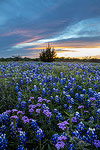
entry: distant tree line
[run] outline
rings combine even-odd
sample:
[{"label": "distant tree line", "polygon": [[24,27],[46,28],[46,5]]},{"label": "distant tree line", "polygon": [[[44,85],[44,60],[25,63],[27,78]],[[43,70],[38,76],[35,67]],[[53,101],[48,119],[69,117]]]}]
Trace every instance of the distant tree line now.
[{"label": "distant tree line", "polygon": [[[65,57],[57,58],[57,57],[52,61],[59,62],[91,62],[100,63],[100,59],[92,58],[85,58],[81,59],[75,58],[63,58]],[[0,58],[0,62],[4,62],[15,61],[24,61],[22,62],[27,61],[43,61],[39,58],[30,58],[24,57],[26,58],[13,57],[15,58],[9,57],[11,58]],[[45,62],[46,62],[46,61],[45,60]],[[50,61],[49,60],[49,62],[50,62]]]}]

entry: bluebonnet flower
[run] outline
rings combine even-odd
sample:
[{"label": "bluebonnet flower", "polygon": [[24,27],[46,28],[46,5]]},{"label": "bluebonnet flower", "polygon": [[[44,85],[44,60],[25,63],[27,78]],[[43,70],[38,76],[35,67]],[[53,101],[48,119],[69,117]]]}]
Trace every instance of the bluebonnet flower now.
[{"label": "bluebonnet flower", "polygon": [[56,110],[55,108],[53,111],[54,114],[57,114],[58,112],[57,108]]},{"label": "bluebonnet flower", "polygon": [[62,115],[63,114],[59,113],[56,115],[56,119],[62,121],[64,120]]},{"label": "bluebonnet flower", "polygon": [[15,88],[15,89],[16,94],[19,90],[19,87],[17,85]]},{"label": "bluebonnet flower", "polygon": [[88,93],[91,97],[92,96],[94,95],[94,90],[93,92],[92,88],[90,88],[88,89]]},{"label": "bluebonnet flower", "polygon": [[86,127],[85,126],[81,121],[77,126],[78,127],[76,127],[78,131],[84,131]]},{"label": "bluebonnet flower", "polygon": [[68,110],[70,113],[73,109],[72,105],[69,105]]},{"label": "bluebonnet flower", "polygon": [[67,147],[68,149],[69,150],[75,150],[75,148],[73,144],[71,144]]},{"label": "bluebonnet flower", "polygon": [[73,88],[70,88],[70,94],[74,94]]},{"label": "bluebonnet flower", "polygon": [[44,136],[44,131],[40,128],[36,131],[36,135],[35,136],[37,141],[42,139]]},{"label": "bluebonnet flower", "polygon": [[23,101],[21,103],[21,108],[24,109],[25,109],[26,105],[26,103],[27,102]]},{"label": "bluebonnet flower", "polygon": [[2,125],[0,128],[0,133],[4,133],[6,130],[6,125]]},{"label": "bluebonnet flower", "polygon": [[56,83],[51,84],[54,86],[52,87],[56,87]]},{"label": "bluebonnet flower", "polygon": [[95,112],[98,112],[96,113],[100,115],[100,108]]},{"label": "bluebonnet flower", "polygon": [[32,120],[30,123],[32,129],[35,131],[39,129],[39,125],[38,127],[36,120]]},{"label": "bluebonnet flower", "polygon": [[86,89],[83,88],[82,91],[83,95],[84,94],[86,93]]},{"label": "bluebonnet flower", "polygon": [[20,80],[20,84],[23,85],[24,83],[24,81],[22,80]]},{"label": "bluebonnet flower", "polygon": [[53,96],[49,96],[51,97],[48,99],[53,100]]},{"label": "bluebonnet flower", "polygon": [[6,144],[8,144],[8,140],[6,138],[6,134],[1,134],[0,137],[0,150],[6,150],[6,149],[8,145]]},{"label": "bluebonnet flower", "polygon": [[80,94],[80,102],[83,102],[84,98],[84,94]]},{"label": "bluebonnet flower", "polygon": [[93,122],[94,122],[94,117],[92,116],[88,119]]},{"label": "bluebonnet flower", "polygon": [[72,135],[80,139],[81,139],[81,136],[79,131],[77,130],[76,130],[72,132]]},{"label": "bluebonnet flower", "polygon": [[26,142],[27,139],[25,131],[19,131],[19,136],[18,137],[19,143],[23,145],[27,143]]},{"label": "bluebonnet flower", "polygon": [[11,122],[10,127],[10,134],[13,139],[16,135],[16,124],[15,127],[13,122]]},{"label": "bluebonnet flower", "polygon": [[20,98],[22,97],[22,93],[19,91],[17,94],[19,99]]},{"label": "bluebonnet flower", "polygon": [[78,85],[77,88],[77,90],[81,91],[82,89],[82,87]]},{"label": "bluebonnet flower", "polygon": [[5,112],[1,114],[0,115],[0,122],[4,122],[5,123],[8,121],[9,117],[9,115]]},{"label": "bluebonnet flower", "polygon": [[89,128],[88,129],[85,135],[85,139],[83,139],[87,142],[91,143],[95,140],[97,139],[97,135],[95,133],[95,129]]},{"label": "bluebonnet flower", "polygon": [[19,144],[17,150],[24,150],[24,146],[21,144]]},{"label": "bluebonnet flower", "polygon": [[72,104],[72,106],[75,102],[73,98],[70,99],[70,104]]},{"label": "bluebonnet flower", "polygon": [[63,107],[65,109],[67,109],[67,104],[64,104]]},{"label": "bluebonnet flower", "polygon": [[67,86],[69,90],[71,87],[72,89],[72,85],[69,81]]},{"label": "bluebonnet flower", "polygon": [[71,96],[69,95],[65,95],[65,101],[69,102],[70,104]]},{"label": "bluebonnet flower", "polygon": [[34,92],[35,92],[39,91],[38,90],[36,85],[33,86]]},{"label": "bluebonnet flower", "polygon": [[56,94],[55,98],[54,102],[55,100],[55,103],[59,104],[60,102],[60,100],[58,96]]},{"label": "bluebonnet flower", "polygon": [[89,98],[86,102],[86,107],[87,107],[91,106],[91,102]]},{"label": "bluebonnet flower", "polygon": [[59,135],[58,134],[54,134],[53,136],[52,134],[52,139],[51,143],[54,145],[57,143]]},{"label": "bluebonnet flower", "polygon": [[79,119],[81,118],[80,114],[81,113],[77,112],[76,111],[75,116],[78,120]]},{"label": "bluebonnet flower", "polygon": [[63,72],[60,72],[60,76],[62,79],[63,75]]},{"label": "bluebonnet flower", "polygon": [[75,99],[78,100],[79,100],[80,96],[79,97],[79,93],[75,93]]},{"label": "bluebonnet flower", "polygon": [[45,108],[46,110],[47,105],[46,104],[42,104],[41,108],[44,110]]},{"label": "bluebonnet flower", "polygon": [[47,95],[46,89],[44,87],[42,90],[42,95],[43,97]]},{"label": "bluebonnet flower", "polygon": [[54,81],[57,82],[58,82],[58,78],[56,77],[54,77]]}]

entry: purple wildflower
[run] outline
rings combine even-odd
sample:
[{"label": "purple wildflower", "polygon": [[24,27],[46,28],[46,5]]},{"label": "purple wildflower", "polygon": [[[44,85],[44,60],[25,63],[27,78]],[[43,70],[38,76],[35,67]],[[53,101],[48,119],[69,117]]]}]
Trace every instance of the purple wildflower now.
[{"label": "purple wildflower", "polygon": [[17,128],[17,129],[19,133],[22,129],[23,128]]},{"label": "purple wildflower", "polygon": [[9,118],[14,119],[18,119],[18,116],[12,116]]},{"label": "purple wildflower", "polygon": [[61,141],[57,142],[57,144],[55,146],[57,149],[58,150],[61,148],[61,149],[64,148],[65,144],[63,141]]},{"label": "purple wildflower", "polygon": [[88,113],[90,111],[84,111],[84,113]]},{"label": "purple wildflower", "polygon": [[48,109],[44,109],[46,110],[43,110],[43,115],[44,113],[47,117],[51,117],[52,115],[52,114]]},{"label": "purple wildflower", "polygon": [[33,108],[31,109],[36,108],[36,105],[32,105],[32,104],[28,106],[30,109]]},{"label": "purple wildflower", "polygon": [[41,107],[41,105],[42,104],[38,103],[34,106],[39,107]]},{"label": "purple wildflower", "polygon": [[78,109],[85,108],[83,107],[85,106],[82,105],[78,106]]},{"label": "purple wildflower", "polygon": [[46,103],[49,103],[50,101],[51,100],[47,100]]},{"label": "purple wildflower", "polygon": [[100,147],[100,140],[94,140],[94,142],[93,142],[96,148]]},{"label": "purple wildflower", "polygon": [[31,113],[35,110],[32,108],[28,110],[30,111],[29,112]]},{"label": "purple wildflower", "polygon": [[90,99],[88,100],[94,101],[97,99],[94,97],[90,97]]},{"label": "purple wildflower", "polygon": [[12,112],[17,112],[19,110],[16,109],[12,109]]},{"label": "purple wildflower", "polygon": [[12,111],[10,110],[6,110],[5,113],[8,114]]},{"label": "purple wildflower", "polygon": [[34,97],[30,97],[31,100],[35,98]]},{"label": "purple wildflower", "polygon": [[36,109],[36,113],[40,114],[40,110],[42,109]]},{"label": "purple wildflower", "polygon": [[21,111],[19,111],[18,110],[17,115],[19,114],[23,115],[25,114]]},{"label": "purple wildflower", "polygon": [[63,130],[67,129],[66,128],[65,124],[66,125],[70,124],[66,121],[64,121],[62,122],[57,124],[59,127],[60,128]]},{"label": "purple wildflower", "polygon": [[75,117],[73,117],[71,118],[72,122],[77,122],[77,118]]},{"label": "purple wildflower", "polygon": [[66,140],[67,138],[68,137],[62,135],[58,137],[58,141]]},{"label": "purple wildflower", "polygon": [[27,116],[23,116],[22,119],[24,123],[25,125],[25,123],[29,123],[29,120]]}]

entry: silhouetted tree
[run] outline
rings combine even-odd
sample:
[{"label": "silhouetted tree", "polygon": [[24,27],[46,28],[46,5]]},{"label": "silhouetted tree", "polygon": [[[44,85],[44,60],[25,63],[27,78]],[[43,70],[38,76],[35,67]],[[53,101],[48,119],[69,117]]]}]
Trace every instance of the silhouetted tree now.
[{"label": "silhouetted tree", "polygon": [[56,53],[54,48],[50,48],[52,47],[48,44],[48,46],[45,51],[44,49],[40,54],[40,60],[46,62],[52,62],[56,57]]}]

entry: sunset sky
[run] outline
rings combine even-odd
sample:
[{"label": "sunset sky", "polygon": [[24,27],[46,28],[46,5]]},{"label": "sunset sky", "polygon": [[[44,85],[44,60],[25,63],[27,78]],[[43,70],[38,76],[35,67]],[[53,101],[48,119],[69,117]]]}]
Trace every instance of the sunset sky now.
[{"label": "sunset sky", "polygon": [[100,0],[0,0],[0,57],[7,57],[19,55],[25,57],[23,56],[30,57],[38,57],[42,49],[46,47],[48,42],[55,48],[58,57],[75,57],[94,56],[100,59]]}]

